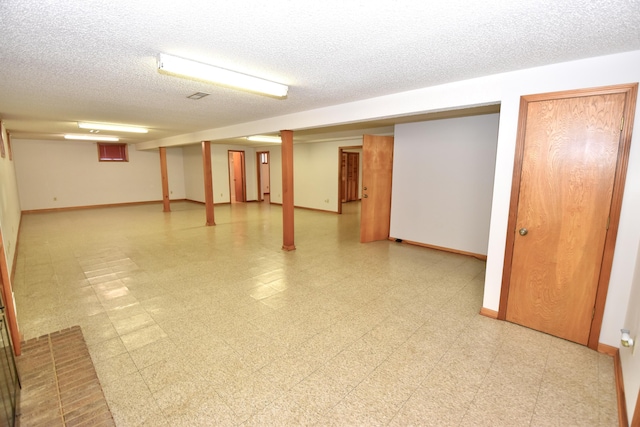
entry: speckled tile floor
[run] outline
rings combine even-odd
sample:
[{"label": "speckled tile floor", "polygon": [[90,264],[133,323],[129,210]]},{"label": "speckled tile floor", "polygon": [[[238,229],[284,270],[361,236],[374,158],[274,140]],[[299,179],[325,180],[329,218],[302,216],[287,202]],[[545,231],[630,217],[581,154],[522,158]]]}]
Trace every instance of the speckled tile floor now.
[{"label": "speckled tile floor", "polygon": [[204,227],[204,206],[183,202],[172,204],[172,213],[162,213],[159,204],[23,215],[14,288],[20,326],[26,339],[80,324],[110,409],[118,426],[221,426],[320,425],[601,426],[618,425],[612,358],[581,346],[515,325],[480,316],[485,264],[476,259],[388,241],[359,244],[358,203],[345,205],[344,215],[296,210],[296,252],[282,252],[281,207],[256,203],[216,206],[216,227]]}]

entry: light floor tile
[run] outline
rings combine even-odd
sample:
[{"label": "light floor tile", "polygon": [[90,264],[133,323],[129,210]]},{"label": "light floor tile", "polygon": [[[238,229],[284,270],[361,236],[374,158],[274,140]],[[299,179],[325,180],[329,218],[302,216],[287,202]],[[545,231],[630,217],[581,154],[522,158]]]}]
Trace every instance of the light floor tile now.
[{"label": "light floor tile", "polygon": [[104,386],[104,391],[109,407],[118,426],[138,426],[167,425],[166,421],[144,381],[138,372],[136,372],[123,376],[105,385]]},{"label": "light floor tile", "polygon": [[163,338],[129,352],[129,353],[139,371],[155,363],[165,360],[182,360],[182,356],[175,343],[168,338]]},{"label": "light floor tile", "polygon": [[388,241],[359,244],[359,203],[344,204],[342,215],[296,209],[296,251],[282,252],[281,207],[264,202],[216,206],[216,227],[205,227],[203,206],[181,201],[166,215],[158,204],[24,215],[14,283],[20,327],[26,339],[80,324],[117,426],[211,426],[388,425],[392,426],[503,425],[617,425],[617,412],[612,359],[581,346],[516,325],[481,317],[485,263],[474,258]]},{"label": "light floor tile", "polygon": [[265,408],[255,414],[242,425],[246,427],[252,427],[275,426],[279,425],[286,426],[305,426],[316,425],[320,416],[315,412],[306,407],[304,407],[292,402],[285,396],[277,399],[271,403]]},{"label": "light floor tile", "polygon": [[322,420],[322,424],[334,426],[342,426],[346,425],[359,426],[386,426],[393,418],[397,411],[397,407],[387,401],[368,397],[362,397],[350,394],[328,411]]},{"label": "light floor tile", "polygon": [[92,358],[94,362],[102,361],[110,358],[127,352],[127,350],[119,337],[118,337],[107,340],[98,342],[89,346],[88,348]]},{"label": "light floor tile", "polygon": [[125,335],[146,327],[154,325],[155,323],[154,319],[150,315],[146,313],[141,313],[130,317],[111,320],[114,326],[119,335]]},{"label": "light floor tile", "polygon": [[598,425],[599,421],[599,407],[596,400],[586,399],[580,395],[573,395],[566,391],[560,389],[550,383],[543,383],[537,400],[532,420],[532,425],[539,426],[544,425],[554,418],[556,423],[566,425]]},{"label": "light floor tile", "polygon": [[128,353],[122,353],[112,357],[95,361],[94,364],[96,373],[102,385],[106,385],[126,375],[137,372],[137,369],[130,356]]},{"label": "light floor tile", "polygon": [[167,337],[167,335],[159,326],[154,324],[121,336],[122,341],[129,352],[145,346],[159,340]]},{"label": "light floor tile", "polygon": [[150,390],[153,393],[157,392],[175,382],[184,381],[188,381],[192,379],[190,375],[184,370],[180,363],[169,360],[162,360],[140,370],[139,372]]}]

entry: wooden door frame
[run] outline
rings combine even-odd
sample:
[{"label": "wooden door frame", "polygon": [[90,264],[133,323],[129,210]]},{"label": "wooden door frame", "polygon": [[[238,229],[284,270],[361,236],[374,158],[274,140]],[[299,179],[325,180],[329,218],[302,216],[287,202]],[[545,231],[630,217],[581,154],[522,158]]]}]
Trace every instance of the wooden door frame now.
[{"label": "wooden door frame", "polygon": [[268,161],[267,165],[269,169],[269,179],[271,175],[270,172],[270,151],[256,151],[257,178],[258,192],[258,203],[264,200],[261,186],[262,182],[262,171],[261,154],[266,153]]},{"label": "wooden door frame", "polygon": [[639,390],[638,394],[634,411],[632,415],[632,420],[630,425],[631,427],[640,426],[640,392]]},{"label": "wooden door frame", "polygon": [[521,96],[520,107],[510,203],[500,299],[498,315],[498,319],[505,320],[509,291],[519,196],[523,162],[524,148],[528,103],[549,100],[624,93],[626,97],[622,127],[620,137],[610,212],[610,222],[605,241],[602,264],[599,277],[593,317],[587,347],[596,350],[598,346],[612,265],[618,228],[629,155],[638,87],[638,83],[630,84]]},{"label": "wooden door frame", "polygon": [[342,180],[343,176],[342,171],[342,157],[344,152],[348,152],[348,150],[363,149],[363,144],[358,146],[350,146],[338,147],[338,189],[337,196],[338,202],[337,213],[340,214],[342,213]]},{"label": "wooden door frame", "polygon": [[15,355],[18,356],[21,354],[21,337],[18,325],[16,312],[15,301],[13,297],[12,284],[11,280],[12,276],[6,258],[2,234],[2,230],[0,228],[0,285],[4,306],[6,321],[9,332],[12,348]]},{"label": "wooden door frame", "polygon": [[[231,176],[230,166],[229,161],[229,153],[242,153],[241,175],[242,173],[242,193],[243,199],[241,202],[247,202],[246,189],[246,152],[242,150],[228,150],[227,162],[229,171],[229,176]],[[229,181],[230,192],[233,190],[235,193],[235,186]],[[231,194],[230,193],[230,203],[231,203]],[[238,202],[237,197],[236,198],[236,202]],[[235,177],[235,170],[234,175]]]}]

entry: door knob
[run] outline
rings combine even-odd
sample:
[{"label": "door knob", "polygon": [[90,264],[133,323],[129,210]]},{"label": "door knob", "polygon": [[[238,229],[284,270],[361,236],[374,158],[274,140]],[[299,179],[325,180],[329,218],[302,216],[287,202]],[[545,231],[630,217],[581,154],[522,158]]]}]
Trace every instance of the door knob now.
[{"label": "door knob", "polygon": [[367,188],[368,187],[363,187],[363,191],[364,189],[366,192]]},{"label": "door knob", "polygon": [[363,198],[368,198],[368,195],[367,194],[363,194]]},{"label": "door knob", "polygon": [[519,234],[522,236],[526,236],[528,234],[528,230],[526,228],[522,228],[519,230]]}]

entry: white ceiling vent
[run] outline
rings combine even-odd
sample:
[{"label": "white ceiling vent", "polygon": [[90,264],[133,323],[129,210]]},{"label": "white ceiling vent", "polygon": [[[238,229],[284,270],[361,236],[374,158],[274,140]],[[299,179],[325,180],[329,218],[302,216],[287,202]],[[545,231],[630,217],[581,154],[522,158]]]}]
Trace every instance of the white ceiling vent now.
[{"label": "white ceiling vent", "polygon": [[202,92],[197,92],[189,96],[186,97],[190,99],[197,100],[202,99],[202,98],[207,96],[210,95],[210,94]]}]

